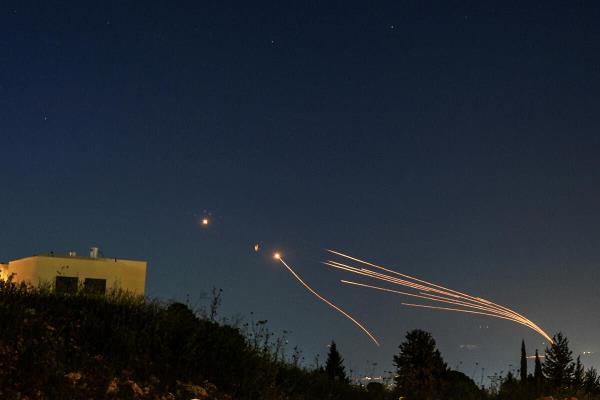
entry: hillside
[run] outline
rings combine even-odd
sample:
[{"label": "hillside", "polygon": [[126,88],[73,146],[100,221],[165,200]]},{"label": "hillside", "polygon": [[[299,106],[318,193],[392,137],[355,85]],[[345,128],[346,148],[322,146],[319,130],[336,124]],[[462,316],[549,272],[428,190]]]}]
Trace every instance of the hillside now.
[{"label": "hillside", "polygon": [[265,321],[239,327],[217,323],[211,317],[200,317],[181,303],[164,303],[119,293],[98,297],[78,293],[74,295],[57,295],[47,288],[32,288],[0,280],[0,399],[186,399],[197,398],[220,399],[348,399],[370,398],[362,388],[329,379],[321,370],[307,370],[282,359],[281,344],[265,327]]}]

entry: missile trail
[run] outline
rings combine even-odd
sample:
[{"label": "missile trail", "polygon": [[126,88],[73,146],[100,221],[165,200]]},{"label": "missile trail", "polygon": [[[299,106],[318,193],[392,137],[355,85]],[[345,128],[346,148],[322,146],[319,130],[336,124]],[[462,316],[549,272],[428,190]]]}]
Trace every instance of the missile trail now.
[{"label": "missile trail", "polygon": [[[374,274],[368,273],[369,270],[362,269],[358,270],[340,263],[330,261],[323,264],[345,270],[372,277],[389,282],[422,290],[426,290],[428,292],[418,292],[425,297],[417,296],[429,300],[445,302],[458,305],[463,305],[469,307],[480,308],[490,311],[496,312],[502,315],[511,316],[515,318],[515,321],[524,322],[530,327],[534,329],[530,321],[524,319],[519,316],[495,307],[489,302],[486,303],[476,302],[477,306],[473,305],[474,301],[469,299],[467,301],[457,300],[462,297],[454,295],[451,298],[447,297],[439,296],[428,293],[430,291],[439,292],[448,295],[448,293],[440,290],[426,288],[421,285],[414,285],[405,281],[394,278],[383,274],[375,273]],[[393,290],[357,284],[357,285],[385,291],[393,292],[410,296],[414,296],[415,295],[402,292],[393,291]],[[348,283],[350,282],[344,281],[342,283]],[[331,263],[334,263],[338,265],[332,265]]]},{"label": "missile trail", "polygon": [[[377,279],[420,290],[439,292],[445,295],[452,295],[447,292],[436,289],[432,289],[419,285],[415,285],[409,282],[388,276],[383,274],[375,273],[371,271],[363,269],[358,270],[358,269],[336,262],[324,262],[324,264],[337,268],[357,273],[358,274],[373,277]],[[429,293],[420,292],[426,299],[436,301],[448,302],[459,305],[471,306],[474,301],[470,299],[466,301],[457,300],[463,297],[454,295],[450,298],[441,296],[437,296]],[[473,306],[477,308],[484,307],[486,310],[495,312],[515,318],[515,321],[524,322],[533,329],[536,329],[530,325],[528,321],[518,316],[495,307],[489,303],[476,302],[477,306]],[[414,296],[413,294],[409,294],[402,292],[397,292],[399,294]],[[395,291],[380,288],[379,290],[396,292]],[[371,288],[377,289],[378,288],[372,287]]]},{"label": "missile trail", "polygon": [[[445,303],[457,305],[461,305],[467,307],[496,313],[498,312],[494,309],[482,306],[466,303],[468,302],[457,301],[450,299],[446,299],[439,296],[432,297],[432,295],[422,293],[418,294],[408,293],[391,289],[370,285],[360,283],[346,280],[341,280],[342,283],[347,284],[369,288],[392,293],[429,300],[437,301]],[[529,325],[526,325],[525,321],[518,319],[508,313],[501,314],[512,320],[519,323],[524,324],[529,327]]]},{"label": "missile trail", "polygon": [[[419,295],[371,285],[369,285],[351,281],[341,280],[342,283],[352,285],[383,291],[396,294],[419,298],[467,307],[477,310],[488,311],[486,312],[478,312],[461,309],[450,309],[442,307],[435,307],[435,309],[458,311],[466,312],[483,315],[509,320],[527,327],[539,333],[541,333],[525,321],[516,318],[508,313],[499,313],[494,309],[488,308],[483,306],[472,304],[465,302],[446,299],[442,299],[440,295],[435,298],[429,297],[431,295],[423,294],[419,294]],[[403,305],[418,306],[416,305],[402,303]],[[430,306],[422,306],[425,308],[430,308]]]},{"label": "missile trail", "polygon": [[340,281],[345,284],[349,284],[401,295],[419,298],[435,302],[455,305],[463,308],[442,307],[418,304],[402,303],[404,306],[417,307],[475,314],[500,318],[514,322],[529,328],[542,336],[552,344],[552,338],[536,324],[517,312],[509,308],[482,298],[474,296],[386,268],[382,266],[365,261],[334,250],[326,249],[330,253],[344,258],[376,269],[386,273],[379,272],[366,268],[359,268],[333,260],[328,260],[322,263],[328,266],[363,276],[412,289],[418,293],[411,293],[345,280]]},{"label": "missile trail", "polygon": [[431,287],[432,288],[437,288],[449,292],[462,297],[463,296],[472,300],[477,301],[483,300],[492,304],[497,307],[502,308],[519,316],[525,318],[521,315],[507,308],[488,301],[484,299],[480,299],[457,291],[416,278],[409,275],[403,274],[393,270],[356,258],[334,250],[327,249],[328,253],[329,252],[337,255],[360,263],[366,265],[409,279],[418,282],[422,283]]},{"label": "missile trail", "polygon": [[364,326],[349,314],[322,296],[313,289],[291,268],[283,259],[279,254],[275,254],[275,258],[281,262],[293,276],[297,280],[310,292],[320,300],[328,305],[340,313],[352,322],[359,328],[378,346],[380,346],[379,342],[371,332]]},{"label": "missile trail", "polygon": [[437,285],[433,284],[429,282],[376,265],[332,250],[327,251],[367,265],[411,279],[430,285],[432,287],[427,287],[379,273],[362,268],[360,269],[330,260],[336,265],[326,264],[330,266],[373,277],[377,279],[383,280],[405,286],[422,289],[426,291],[432,291],[441,293],[448,296],[466,299],[468,301],[494,308],[501,312],[509,312],[517,318],[527,322],[527,326],[530,326],[534,330],[547,338],[547,334],[535,324],[526,318],[512,310],[505,307],[481,298],[476,297]]},{"label": "missile trail", "polygon": [[451,311],[476,314],[495,317],[509,320],[514,321],[512,318],[504,317],[490,313],[480,312],[476,311],[445,307],[433,306],[419,304],[405,303],[401,303],[402,305],[412,307],[416,307],[432,309],[439,310]]}]

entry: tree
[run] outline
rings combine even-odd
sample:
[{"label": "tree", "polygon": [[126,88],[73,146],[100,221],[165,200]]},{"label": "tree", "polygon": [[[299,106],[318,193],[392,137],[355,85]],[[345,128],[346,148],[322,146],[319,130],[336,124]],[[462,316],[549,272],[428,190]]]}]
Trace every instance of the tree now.
[{"label": "tree", "polygon": [[594,367],[590,367],[585,371],[583,387],[585,392],[588,394],[588,397],[600,393],[600,383],[598,373]]},{"label": "tree", "polygon": [[369,382],[366,387],[368,395],[369,400],[382,400],[385,398],[386,394],[386,390],[384,385],[378,382]]},{"label": "tree", "polygon": [[414,330],[406,333],[406,340],[399,347],[400,351],[398,355],[394,356],[394,363],[397,368],[397,373],[395,379],[396,389],[397,395],[406,396],[412,400],[427,400],[439,398],[442,391],[443,382],[447,367],[442,358],[440,352],[436,348],[436,344],[430,333],[420,330]]},{"label": "tree", "polygon": [[527,381],[527,357],[525,345],[524,340],[522,340],[521,350],[520,371],[520,379],[522,384],[525,384]]},{"label": "tree", "polygon": [[576,391],[581,390],[583,387],[585,371],[583,366],[581,363],[580,356],[578,356],[576,360],[573,376],[573,389]]},{"label": "tree", "polygon": [[538,351],[536,348],[535,355],[534,380],[537,391],[541,391],[542,387],[543,386],[544,378],[542,370],[542,366]]},{"label": "tree", "polygon": [[554,343],[550,347],[545,349],[545,360],[542,367],[546,380],[550,387],[560,392],[564,392],[572,381],[574,368],[572,353],[568,345],[568,339],[559,332],[553,338]]},{"label": "tree", "polygon": [[511,399],[511,400],[523,398],[522,392],[524,388],[522,384],[515,377],[511,371],[509,371],[504,379],[503,378],[498,392],[497,399],[502,400],[506,400]]},{"label": "tree", "polygon": [[482,392],[474,381],[462,372],[452,370],[448,370],[445,374],[444,378],[443,391],[442,395],[437,398],[447,400],[480,400],[482,397]]},{"label": "tree", "polygon": [[325,368],[325,373],[333,380],[349,383],[350,381],[347,376],[345,370],[343,363],[343,359],[337,349],[336,343],[332,341],[330,346]]}]

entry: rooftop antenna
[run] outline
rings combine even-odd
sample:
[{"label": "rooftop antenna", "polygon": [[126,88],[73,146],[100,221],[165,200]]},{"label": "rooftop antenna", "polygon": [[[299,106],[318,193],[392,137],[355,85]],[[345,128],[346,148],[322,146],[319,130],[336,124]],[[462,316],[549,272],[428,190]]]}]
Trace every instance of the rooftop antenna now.
[{"label": "rooftop antenna", "polygon": [[90,250],[90,258],[97,259],[98,257],[99,252],[99,248],[97,247],[91,247]]}]

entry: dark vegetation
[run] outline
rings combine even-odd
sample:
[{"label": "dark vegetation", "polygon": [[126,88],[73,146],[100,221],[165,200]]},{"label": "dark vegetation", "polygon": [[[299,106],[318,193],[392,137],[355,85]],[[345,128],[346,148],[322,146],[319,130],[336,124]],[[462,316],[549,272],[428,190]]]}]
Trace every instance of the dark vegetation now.
[{"label": "dark vegetation", "polygon": [[557,333],[553,338],[554,344],[545,349],[545,355],[543,363],[536,349],[533,375],[528,372],[527,351],[523,340],[521,344],[520,368],[517,372],[519,379],[510,371],[504,376],[496,376],[491,386],[485,390],[477,387],[471,379],[459,372],[448,369],[435,345],[435,341],[429,333],[419,330],[415,330],[407,333],[405,341],[400,345],[400,353],[393,358],[397,369],[394,387],[392,391],[396,399],[401,397],[407,400],[464,399],[524,400],[545,399],[575,399],[600,400],[600,379],[595,368],[585,369],[579,356],[574,360],[568,340],[562,333]]},{"label": "dark vegetation", "polygon": [[57,295],[47,288],[36,288],[0,281],[0,399],[180,399],[201,398],[228,399],[351,399],[366,398],[366,389],[351,385],[339,369],[341,362],[326,368],[336,376],[330,377],[324,368],[308,369],[299,366],[297,351],[289,361],[283,357],[283,338],[276,338],[266,327],[266,321],[236,326],[217,323],[215,317],[220,295],[214,296],[210,311],[200,317],[182,303],[164,304],[117,292],[104,296],[91,296],[82,292],[70,295]]},{"label": "dark vegetation", "polygon": [[445,399],[450,400],[473,400],[485,398],[485,394],[469,377],[458,371],[450,370],[444,362],[433,338],[430,333],[420,330],[414,330],[406,333],[406,339],[399,347],[400,351],[398,355],[394,357],[394,363],[397,368],[395,379],[395,386],[392,392],[395,399],[401,397],[413,400]]},{"label": "dark vegetation", "polygon": [[[153,301],[117,292],[104,296],[93,296],[82,291],[69,295],[57,295],[49,288],[36,288],[0,281],[0,399],[150,399],[157,400],[194,399],[348,399],[385,400],[403,398],[407,400],[535,399],[545,395],[563,396],[577,395],[581,399],[600,399],[600,385],[595,368],[584,369],[579,359],[574,361],[566,338],[559,333],[555,337],[556,344],[546,350],[545,362],[536,361],[533,375],[521,370],[518,379],[510,373],[500,378],[487,391],[480,388],[466,375],[448,368],[429,333],[419,330],[409,331],[393,359],[396,367],[394,386],[388,387],[373,381],[365,387],[351,384],[336,344],[332,342],[325,365],[308,368],[301,365],[301,353],[296,347],[290,356],[285,356],[285,337],[275,335],[266,328],[266,320],[241,325],[216,322],[221,292],[215,291],[208,311],[197,314],[184,304]],[[527,368],[525,346],[522,342],[522,370]]]},{"label": "dark vegetation", "polygon": [[520,379],[517,379],[510,371],[505,377],[500,377],[490,391],[493,396],[499,400],[525,400],[546,397],[551,397],[555,399],[574,398],[579,399],[596,400],[600,399],[600,381],[596,369],[592,367],[585,369],[579,356],[574,361],[572,352],[569,348],[568,339],[561,333],[557,333],[553,338],[554,344],[546,349],[543,363],[540,358],[537,350],[535,351],[536,355],[533,374],[528,374],[525,346],[523,341],[521,348],[521,367],[519,371]]}]

